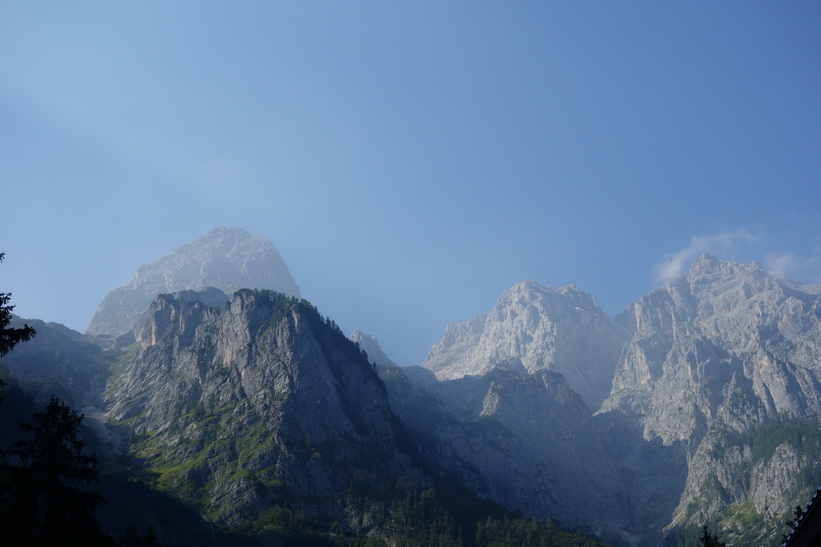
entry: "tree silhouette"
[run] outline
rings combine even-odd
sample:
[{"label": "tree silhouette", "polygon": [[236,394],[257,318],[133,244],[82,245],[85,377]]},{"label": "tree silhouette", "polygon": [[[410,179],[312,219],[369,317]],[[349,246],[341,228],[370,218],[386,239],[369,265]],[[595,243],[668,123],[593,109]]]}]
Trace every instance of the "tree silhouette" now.
[{"label": "tree silhouette", "polygon": [[134,525],[128,527],[124,533],[119,537],[119,545],[122,547],[162,547],[162,544],[160,543],[158,534],[155,528],[149,527],[144,535],[140,534]]},{"label": "tree silhouette", "polygon": [[725,543],[719,540],[718,536],[714,534],[710,531],[705,524],[702,528],[702,535],[700,539],[700,545],[707,547],[726,547]]},{"label": "tree silhouette", "polygon": [[[11,321],[11,312],[15,307],[9,304],[12,293],[0,293],[0,357],[9,352],[17,343],[29,340],[35,333],[32,327],[25,325],[21,328],[10,328],[9,325]],[[0,263],[5,258],[5,253],[0,253]]]},{"label": "tree silhouette", "polygon": [[0,526],[15,539],[9,544],[38,546],[53,545],[108,545],[111,540],[101,534],[98,524],[90,512],[104,500],[100,494],[83,489],[98,480],[97,456],[84,453],[84,442],[79,435],[79,426],[83,418],[53,396],[43,412],[33,414],[33,422],[20,424],[28,436],[11,446],[0,469]]},{"label": "tree silhouette", "polygon": [[[11,321],[11,313],[15,306],[9,304],[12,293],[0,293],[0,358],[12,350],[15,345],[21,342],[29,340],[35,334],[35,330],[31,326],[25,325],[21,328],[12,328],[9,326]],[[0,388],[5,387],[6,383],[0,378]],[[4,253],[0,253],[0,263],[4,258]],[[0,403],[3,399],[4,398],[0,398]]]},{"label": "tree silhouette", "polygon": [[786,533],[782,534],[782,543],[786,542],[788,537],[792,532],[795,527],[800,521],[803,515],[803,509],[801,505],[796,505],[793,510],[793,518],[785,522],[784,524],[787,528]]}]

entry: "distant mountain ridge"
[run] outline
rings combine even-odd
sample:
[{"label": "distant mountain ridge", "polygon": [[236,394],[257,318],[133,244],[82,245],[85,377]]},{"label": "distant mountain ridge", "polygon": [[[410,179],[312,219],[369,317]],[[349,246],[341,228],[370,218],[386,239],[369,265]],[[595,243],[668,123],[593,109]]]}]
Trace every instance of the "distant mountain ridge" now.
[{"label": "distant mountain ridge", "polygon": [[97,309],[86,331],[90,335],[120,335],[133,329],[148,306],[157,295],[184,290],[202,290],[210,286],[229,294],[242,288],[270,289],[298,297],[300,292],[281,256],[270,240],[264,237],[255,237],[243,229],[221,227],[212,230],[195,241],[184,246],[150,264],[140,266],[129,283],[108,293]]},{"label": "distant mountain ridge", "polygon": [[[222,228],[140,270],[131,285],[113,291],[100,325],[133,321],[134,345],[103,351],[89,337],[42,324],[44,345],[9,355],[12,369],[49,375],[92,405],[103,404],[103,386],[107,414],[119,440],[131,439],[130,455],[155,473],[160,486],[194,504],[210,521],[235,526],[249,518],[262,528],[281,503],[352,530],[372,530],[374,507],[381,507],[381,525],[391,527],[384,501],[397,494],[396,476],[411,477],[419,489],[446,477],[479,496],[538,519],[551,519],[623,546],[690,545],[701,524],[708,524],[731,544],[776,546],[784,519],[821,481],[821,286],[799,284],[765,271],[759,264],[740,264],[703,255],[681,274],[611,318],[576,286],[546,287],[532,281],[519,282],[503,294],[487,315],[448,325],[421,367],[396,367],[372,336],[355,330],[349,340],[311,305],[281,292],[241,289],[229,297],[218,286],[230,277],[204,265],[229,261],[240,282],[268,277],[241,277],[266,261],[271,249],[242,230]],[[161,291],[140,311],[125,305],[137,288]],[[168,291],[160,280],[208,284],[199,290]]]},{"label": "distant mountain ridge", "polygon": [[[568,519],[621,545],[658,545],[663,535],[719,519],[721,531],[742,544],[775,545],[781,520],[804,489],[814,487],[821,479],[821,286],[795,284],[752,264],[739,264],[704,255],[695,261],[687,274],[677,277],[630,306],[614,319],[602,314],[589,296],[572,287],[544,287],[532,282],[519,283],[504,294],[488,315],[448,326],[441,341],[434,345],[423,366],[436,373],[439,382],[412,369],[393,371],[407,378],[388,385],[401,418],[426,439],[428,457],[497,501],[530,514]],[[579,491],[584,499],[603,497],[615,503],[601,509],[589,502],[569,516],[555,500],[572,501]],[[433,406],[442,416],[427,418],[429,434],[413,415]],[[572,401],[574,392],[587,402],[587,412]],[[500,445],[507,462],[498,460]],[[552,381],[545,371],[560,375]],[[550,461],[541,472],[530,473]]]}]

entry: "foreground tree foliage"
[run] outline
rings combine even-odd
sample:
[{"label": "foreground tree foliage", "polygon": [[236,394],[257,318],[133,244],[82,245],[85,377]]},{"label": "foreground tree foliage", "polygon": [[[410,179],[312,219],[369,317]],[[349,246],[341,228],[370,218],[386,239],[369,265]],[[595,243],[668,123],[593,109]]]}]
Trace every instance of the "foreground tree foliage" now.
[{"label": "foreground tree foliage", "polygon": [[144,534],[140,534],[136,527],[132,525],[120,536],[119,543],[121,547],[162,547],[156,529],[150,527]]},{"label": "foreground tree foliage", "polygon": [[282,506],[268,510],[257,520],[246,524],[243,531],[247,537],[256,537],[264,543],[300,546],[403,547],[431,546],[436,547],[605,547],[602,543],[581,534],[560,529],[549,522],[520,518],[488,502],[457,488],[422,488],[412,480],[399,477],[396,482],[396,488],[381,506],[370,505],[368,513],[371,523],[356,530],[342,530],[338,523],[325,523],[311,520]]},{"label": "foreground tree foliage", "polygon": [[0,472],[0,520],[6,533],[16,540],[11,544],[28,545],[57,545],[61,544],[110,545],[110,539],[102,535],[98,524],[91,514],[92,510],[105,500],[98,493],[84,489],[97,481],[98,472],[96,455],[84,454],[84,442],[78,434],[82,418],[53,396],[44,411],[34,414],[32,423],[21,423],[22,429],[28,433],[27,437],[14,443],[6,453]]},{"label": "foreground tree foliage", "polygon": [[726,547],[725,543],[719,540],[718,536],[712,533],[709,529],[707,525],[702,526],[702,533],[699,545],[706,547]]},{"label": "foreground tree foliage", "polygon": [[[15,306],[9,304],[12,293],[0,293],[0,357],[4,356],[10,351],[19,343],[29,340],[35,334],[35,330],[31,326],[25,325],[21,328],[11,328],[10,325],[12,316],[11,313]],[[5,387],[5,382],[0,378],[0,387]],[[4,253],[0,253],[0,263],[4,258]]]}]

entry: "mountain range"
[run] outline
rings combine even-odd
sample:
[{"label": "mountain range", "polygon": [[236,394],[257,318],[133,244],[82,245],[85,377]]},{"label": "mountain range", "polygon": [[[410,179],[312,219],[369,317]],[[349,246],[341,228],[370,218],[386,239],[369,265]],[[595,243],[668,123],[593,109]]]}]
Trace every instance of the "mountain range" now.
[{"label": "mountain range", "polygon": [[[525,280],[508,289],[487,314],[448,326],[421,366],[399,367],[384,352],[374,336],[356,331],[346,338],[336,324],[303,299],[274,245],[239,229],[219,228],[152,264],[140,267],[130,283],[107,294],[84,335],[52,323],[34,322],[38,336],[7,355],[2,362],[35,397],[56,391],[84,411],[96,447],[114,466],[161,493],[167,493],[222,531],[250,533],[258,544],[286,544],[281,515],[308,520],[320,536],[415,544],[444,544],[442,537],[480,545],[482,511],[500,518],[520,516],[582,532],[614,545],[695,545],[696,532],[706,523],[733,545],[778,545],[784,522],[821,480],[821,286],[800,284],[767,271],[757,264],[738,264],[704,254],[688,270],[610,318],[590,295],[573,286],[549,287]],[[185,544],[148,511],[145,521],[159,524],[165,540]]]}]

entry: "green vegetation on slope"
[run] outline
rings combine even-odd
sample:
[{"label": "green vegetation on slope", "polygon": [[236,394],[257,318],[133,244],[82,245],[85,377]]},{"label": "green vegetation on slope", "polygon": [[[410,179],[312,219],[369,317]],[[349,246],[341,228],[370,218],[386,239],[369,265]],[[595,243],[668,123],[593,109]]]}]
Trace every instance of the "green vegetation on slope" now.
[{"label": "green vegetation on slope", "polygon": [[[707,523],[711,528],[720,532],[730,545],[755,545],[763,547],[776,547],[781,545],[781,536],[794,506],[798,503],[803,503],[807,492],[812,492],[821,480],[821,472],[819,468],[821,449],[821,425],[817,420],[798,419],[783,415],[744,432],[730,431],[714,432],[712,458],[727,467],[725,475],[731,479],[732,485],[727,486],[738,492],[745,492],[750,488],[749,479],[756,467],[770,464],[779,447],[791,448],[798,460],[805,462],[803,467],[794,475],[788,491],[782,493],[786,503],[781,514],[775,517],[759,514],[752,499],[747,498],[738,503],[730,503],[731,493],[722,484],[714,471],[704,483],[700,495],[703,500],[716,499],[727,499],[727,505]],[[665,545],[687,547],[698,545],[699,526],[691,524],[674,528],[665,540]],[[745,456],[735,458],[731,464],[728,456],[732,450]],[[698,508],[694,502],[687,512],[688,519]]]},{"label": "green vegetation on slope", "polygon": [[400,547],[425,546],[448,547],[601,547],[606,545],[581,534],[562,530],[551,523],[518,517],[485,500],[481,500],[452,484],[441,483],[437,488],[423,488],[409,478],[398,478],[390,497],[371,507],[371,511],[361,517],[369,525],[353,530],[343,530],[337,522],[330,523],[306,519],[303,513],[296,513],[283,506],[277,506],[265,512],[259,519],[244,524],[241,531],[249,537],[267,538],[276,537],[287,545],[328,545],[362,547]]}]

